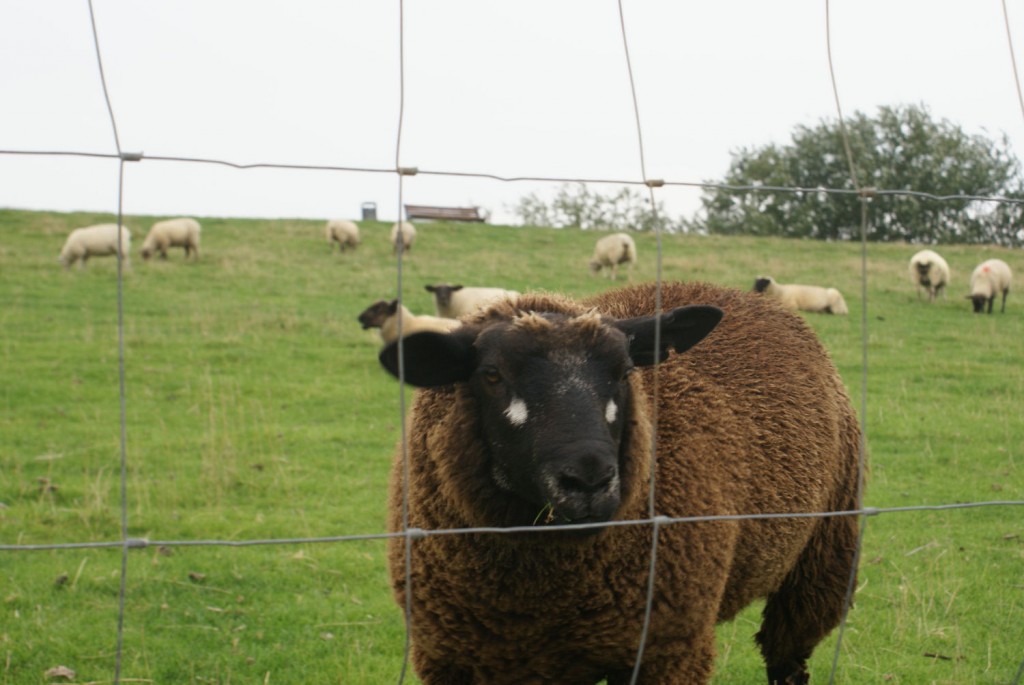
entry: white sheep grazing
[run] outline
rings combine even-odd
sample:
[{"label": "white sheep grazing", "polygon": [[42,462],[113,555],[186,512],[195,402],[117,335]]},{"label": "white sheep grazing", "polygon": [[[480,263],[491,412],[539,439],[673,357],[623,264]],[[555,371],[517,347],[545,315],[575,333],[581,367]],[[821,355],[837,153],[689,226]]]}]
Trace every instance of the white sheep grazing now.
[{"label": "white sheep grazing", "polygon": [[155,253],[159,253],[161,259],[167,259],[167,250],[171,247],[184,247],[186,260],[192,253],[198,261],[201,226],[196,220],[189,218],[177,218],[157,222],[153,224],[144,241],[141,252],[143,259],[147,260]]},{"label": "white sheep grazing", "polygon": [[84,268],[89,257],[115,255],[121,257],[125,266],[130,266],[130,250],[131,234],[128,228],[122,225],[120,231],[120,247],[118,243],[118,224],[101,224],[73,230],[69,235],[60,253],[59,260],[67,269],[77,261],[80,268]]},{"label": "white sheep grazing", "polygon": [[785,306],[794,310],[842,315],[848,314],[848,308],[842,295],[837,289],[795,284],[779,284],[771,277],[763,277],[759,276],[755,282],[753,290],[779,301]]},{"label": "white sheep grazing", "polygon": [[947,262],[937,253],[926,248],[914,254],[909,263],[909,272],[911,280],[917,287],[918,296],[920,300],[922,289],[927,292],[929,302],[934,301],[939,294],[944,294],[944,290],[950,280],[950,272]]},{"label": "white sheep grazing", "polygon": [[1005,313],[1005,304],[1012,280],[1012,273],[1010,267],[1003,261],[999,259],[989,259],[978,265],[974,270],[970,279],[971,294],[966,297],[972,301],[974,313],[981,313],[984,309],[987,301],[987,313],[992,314],[993,304],[997,294],[1002,293],[1002,303],[1001,312]]},{"label": "white sheep grazing", "polygon": [[392,228],[390,234],[390,240],[393,247],[393,252],[397,255],[399,248],[399,237],[401,237],[401,248],[404,253],[410,251],[416,239],[416,230],[411,222],[402,222],[400,223],[395,223]]},{"label": "white sheep grazing", "polygon": [[360,235],[358,225],[352,221],[340,219],[327,220],[326,227],[326,239],[333,253],[334,244],[337,243],[341,252],[345,252],[350,247],[354,250],[360,243]]},{"label": "white sheep grazing", "polygon": [[492,287],[467,287],[460,284],[451,285],[443,284],[426,285],[425,289],[433,295],[437,316],[447,318],[456,319],[465,314],[470,313],[498,299],[517,297],[520,293],[516,291]]},{"label": "white sheep grazing", "polygon": [[613,280],[617,279],[617,269],[620,264],[627,264],[628,274],[628,279],[632,281],[632,269],[637,259],[637,251],[635,243],[632,237],[625,233],[616,233],[601,238],[596,243],[594,253],[589,265],[592,272],[597,274],[603,268],[609,268],[609,278]]},{"label": "white sheep grazing", "polygon": [[399,306],[398,300],[394,299],[390,301],[380,300],[371,305],[357,317],[364,330],[372,328],[380,328],[380,336],[385,345],[394,342],[398,337],[399,320],[401,320],[402,336],[403,338],[413,333],[425,331],[430,331],[446,333],[458,327],[461,323],[456,320],[426,315],[414,315],[403,305]]}]

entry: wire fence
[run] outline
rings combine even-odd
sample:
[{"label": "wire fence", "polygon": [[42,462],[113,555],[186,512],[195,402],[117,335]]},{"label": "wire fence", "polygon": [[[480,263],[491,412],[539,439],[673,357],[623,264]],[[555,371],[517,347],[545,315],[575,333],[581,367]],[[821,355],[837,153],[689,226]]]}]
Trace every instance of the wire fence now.
[{"label": "wire fence", "polygon": [[[409,631],[412,609],[411,553],[413,542],[429,537],[478,534],[505,535],[644,525],[653,527],[645,611],[631,682],[637,683],[648,639],[654,592],[659,532],[663,527],[697,522],[807,518],[858,517],[861,521],[857,555],[869,517],[928,511],[950,511],[1002,507],[1024,507],[1024,501],[1001,500],[895,507],[865,507],[861,496],[864,480],[868,405],[869,355],[867,239],[870,228],[865,202],[861,216],[861,349],[860,408],[861,436],[857,508],[849,511],[703,516],[673,518],[657,514],[655,503],[657,476],[654,459],[650,460],[648,518],[604,523],[516,527],[483,527],[437,530],[420,529],[409,526],[409,460],[407,452],[405,383],[398,384],[404,490],[401,531],[333,536],[229,540],[208,539],[154,540],[129,536],[127,421],[123,287],[122,264],[118,260],[117,283],[117,330],[120,431],[120,540],[39,544],[0,544],[0,552],[26,552],[46,550],[121,549],[115,681],[121,681],[129,555],[131,551],[154,547],[243,547],[335,543],[397,539],[405,541],[406,637],[399,683],[406,681],[411,642]],[[859,196],[863,201],[875,196],[891,195],[943,201],[956,200],[1014,203],[1023,201],[999,196],[939,195],[916,189],[863,188],[858,163],[850,145],[832,56],[830,2],[825,0],[825,34],[831,86],[852,188],[814,188],[755,185],[730,185],[686,180],[652,179],[647,172],[641,111],[630,53],[629,32],[622,0],[617,1],[623,56],[629,79],[629,95],[635,122],[639,175],[616,178],[571,178],[540,175],[506,176],[463,170],[420,169],[403,165],[402,135],[405,122],[405,0],[398,0],[399,105],[394,167],[383,168],[262,162],[245,164],[223,159],[145,154],[123,150],[105,75],[102,46],[92,1],[88,3],[96,61],[117,152],[101,153],[70,150],[0,150],[1,156],[80,157],[119,160],[117,224],[123,223],[125,165],[142,162],[225,166],[235,169],[273,169],[395,175],[398,217],[403,213],[405,177],[426,175],[460,179],[475,178],[505,183],[530,182],[605,184],[646,187],[652,208],[657,211],[657,189],[670,186],[755,193],[818,193]],[[1024,105],[1006,2],[1001,2],[1017,97],[1024,117]],[[663,278],[661,229],[656,228],[657,313],[662,311],[661,286]],[[400,302],[403,294],[403,252],[400,240],[395,259],[395,289]],[[829,682],[834,682],[839,668],[842,639],[846,627],[845,610],[833,657]],[[846,591],[846,610],[850,605],[855,588],[856,561]],[[405,379],[401,330],[399,326],[399,377]],[[658,454],[657,431],[653,431],[651,454]],[[1023,660],[1012,683],[1019,684],[1024,674]],[[655,349],[659,349],[660,327],[655,331]],[[657,426],[656,412],[651,421]]]}]

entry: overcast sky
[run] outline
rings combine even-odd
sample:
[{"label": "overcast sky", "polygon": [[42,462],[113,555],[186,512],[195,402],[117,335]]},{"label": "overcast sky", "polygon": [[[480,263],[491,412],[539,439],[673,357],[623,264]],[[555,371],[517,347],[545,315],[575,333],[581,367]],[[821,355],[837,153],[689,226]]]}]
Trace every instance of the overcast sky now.
[{"label": "overcast sky", "polygon": [[[278,163],[394,169],[399,119],[399,1],[93,0],[102,57],[122,149],[152,155],[219,159],[237,164]],[[426,170],[543,177],[641,179],[640,158],[617,4],[610,0],[406,0],[404,7],[405,90],[400,163]],[[787,141],[795,126],[837,116],[827,62],[825,0],[623,0],[649,177],[696,182],[722,177],[736,148]],[[831,9],[833,59],[844,113],[874,113],[878,106],[919,103],[973,133],[1008,134],[1018,155],[1024,152],[1024,130],[1000,0],[832,0]],[[0,150],[117,151],[100,82],[87,0],[0,0]],[[394,173],[257,170],[145,160],[126,167],[124,212],[166,215],[359,218],[362,202],[377,202],[380,218],[391,220],[398,214],[398,184]],[[0,207],[117,211],[117,161],[0,154]],[[405,182],[405,203],[483,206],[498,221],[512,222],[508,209],[524,194],[549,191],[554,185],[420,175]],[[672,215],[690,215],[698,204],[698,189],[663,189],[657,195]],[[1024,56],[1024,1],[1007,0],[1017,54]]]}]

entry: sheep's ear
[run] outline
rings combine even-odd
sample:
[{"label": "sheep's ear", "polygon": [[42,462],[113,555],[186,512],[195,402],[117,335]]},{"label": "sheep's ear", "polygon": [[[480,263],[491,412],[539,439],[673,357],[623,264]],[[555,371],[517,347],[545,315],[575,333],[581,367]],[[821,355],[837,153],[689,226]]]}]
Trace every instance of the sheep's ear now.
[{"label": "sheep's ear", "polygon": [[[403,338],[402,343],[405,382],[418,387],[433,387],[468,381],[475,367],[474,336],[456,331],[449,333],[422,331]],[[397,341],[385,347],[379,354],[379,360],[383,367],[395,377],[399,379],[399,346]]]},{"label": "sheep's ear", "polygon": [[665,359],[670,348],[681,353],[699,343],[717,326],[723,315],[722,310],[714,306],[702,305],[692,305],[674,309],[661,315],[661,328],[657,358],[655,352],[655,333],[657,317],[652,316],[621,320],[613,324],[629,337],[629,353],[635,365],[648,366]]},{"label": "sheep's ear", "polygon": [[429,284],[424,286],[426,291],[431,293],[435,292],[435,287],[432,285],[430,285]]}]

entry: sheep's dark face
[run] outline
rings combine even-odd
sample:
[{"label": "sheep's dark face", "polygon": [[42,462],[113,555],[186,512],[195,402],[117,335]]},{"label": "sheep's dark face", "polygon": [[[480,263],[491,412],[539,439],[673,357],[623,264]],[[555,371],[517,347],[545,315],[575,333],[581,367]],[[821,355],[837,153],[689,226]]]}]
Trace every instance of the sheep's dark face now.
[{"label": "sheep's dark face", "polygon": [[619,450],[629,399],[628,375],[635,366],[629,356],[627,338],[621,331],[601,325],[597,316],[558,325],[545,316],[531,315],[512,323],[488,328],[476,339],[477,364],[468,383],[478,402],[482,430],[492,458],[491,472],[495,485],[523,500],[542,522],[568,523],[608,521],[616,512],[621,499]]},{"label": "sheep's dark face", "polygon": [[393,300],[389,302],[384,300],[379,300],[367,308],[357,317],[364,330],[375,327],[381,327],[385,321],[397,311],[398,300]]},{"label": "sheep's dark face", "polygon": [[426,285],[425,289],[434,295],[437,307],[442,308],[450,307],[453,293],[463,288],[463,285],[455,285],[439,284],[437,285]]},{"label": "sheep's dark face", "polygon": [[[971,300],[974,313],[983,313],[985,310],[986,303],[990,302],[988,297],[987,299],[984,295],[978,294],[966,296]],[[989,307],[989,311],[991,311],[991,304]]]},{"label": "sheep's dark face", "polygon": [[917,262],[916,266],[918,274],[918,279],[920,284],[927,287],[931,285],[930,280],[930,274],[931,262]]},{"label": "sheep's dark face", "polygon": [[756,278],[753,289],[754,292],[762,293],[768,288],[771,283],[771,278]]},{"label": "sheep's dark face", "polygon": [[[449,334],[419,333],[404,339],[406,382],[427,387],[465,382],[476,401],[481,437],[487,448],[489,470],[495,487],[515,499],[515,510],[529,512],[529,518],[515,524],[606,522],[616,515],[623,497],[621,477],[624,433],[632,406],[629,376],[635,366],[654,364],[656,355],[664,359],[670,347],[682,351],[702,340],[719,322],[722,312],[714,307],[693,306],[677,309],[662,316],[660,354],[654,355],[655,316],[608,322],[594,313],[573,316],[557,313],[532,313],[473,326],[466,326]],[[397,346],[391,345],[380,352],[381,363],[397,377]]]}]

